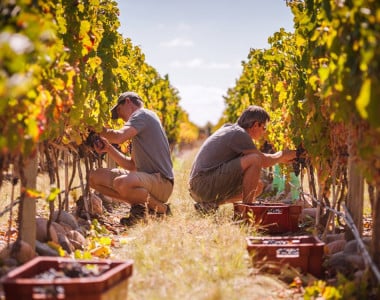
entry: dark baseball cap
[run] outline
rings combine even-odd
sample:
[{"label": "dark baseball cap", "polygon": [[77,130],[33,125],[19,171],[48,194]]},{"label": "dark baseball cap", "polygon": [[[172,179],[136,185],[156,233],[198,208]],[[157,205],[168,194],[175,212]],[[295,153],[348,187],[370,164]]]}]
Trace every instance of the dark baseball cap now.
[{"label": "dark baseball cap", "polygon": [[139,95],[138,94],[134,92],[129,91],[121,94],[118,99],[116,104],[111,108],[112,119],[118,119],[118,117],[117,108],[119,104],[127,99],[131,100],[134,104],[138,105],[140,103],[138,102],[143,102]]}]

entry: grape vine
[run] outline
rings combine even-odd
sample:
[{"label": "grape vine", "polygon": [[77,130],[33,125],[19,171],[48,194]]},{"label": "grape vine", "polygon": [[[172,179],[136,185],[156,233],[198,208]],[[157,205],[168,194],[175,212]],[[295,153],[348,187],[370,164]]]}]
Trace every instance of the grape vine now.
[{"label": "grape vine", "polygon": [[[167,133],[169,142],[173,145],[182,141],[179,132],[180,124],[189,122],[186,114],[179,105],[180,98],[178,92],[171,84],[168,75],[161,76],[156,69],[147,63],[141,49],[119,33],[119,10],[116,2],[103,0],[35,0],[5,0],[0,3],[0,167],[0,188],[3,182],[3,177],[11,166],[15,168],[14,176],[21,178],[20,212],[26,195],[41,195],[29,189],[25,179],[24,168],[28,161],[39,157],[41,169],[54,168],[49,172],[51,185],[61,185],[57,171],[59,158],[64,156],[66,165],[70,163],[73,167],[73,177],[77,166],[78,175],[85,180],[89,171],[99,160],[85,144],[90,130],[99,131],[103,125],[118,127],[122,124],[111,120],[110,111],[120,93],[129,90],[137,91],[144,100],[145,106],[157,112]],[[82,176],[80,160],[86,166],[86,173]],[[59,208],[67,207],[67,203],[62,203],[59,193]],[[87,194],[89,190],[87,185],[82,191]],[[51,212],[55,205],[50,203]]]},{"label": "grape vine", "polygon": [[[322,201],[333,206],[338,205],[342,199],[348,200],[348,193],[360,178],[349,177],[348,169],[356,168],[371,188],[372,215],[374,219],[374,228],[380,228],[380,122],[378,115],[380,111],[380,62],[380,5],[378,1],[368,0],[354,1],[297,0],[286,2],[294,14],[294,33],[289,33],[281,29],[268,39],[269,49],[251,49],[247,59],[243,64],[243,71],[235,86],[228,90],[225,100],[227,107],[224,114],[224,119],[233,123],[246,105],[255,104],[263,106],[271,115],[271,122],[268,132],[268,139],[278,149],[297,146],[302,142],[316,172],[319,189],[318,198]],[[373,258],[380,267],[380,230],[373,233]],[[349,207],[354,217],[362,214],[362,210]],[[362,197],[354,201],[359,202],[363,201]],[[360,217],[356,225],[360,228]]]}]

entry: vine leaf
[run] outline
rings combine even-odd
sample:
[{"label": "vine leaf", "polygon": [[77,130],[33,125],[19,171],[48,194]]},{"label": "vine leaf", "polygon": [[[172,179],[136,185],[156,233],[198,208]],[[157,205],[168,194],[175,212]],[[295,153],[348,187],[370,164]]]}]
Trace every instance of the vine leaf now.
[{"label": "vine leaf", "polygon": [[356,106],[362,118],[367,119],[368,117],[368,113],[366,109],[368,106],[370,102],[371,90],[371,80],[367,78],[364,82],[361,88],[360,93],[356,101]]},{"label": "vine leaf", "polygon": [[42,192],[32,189],[26,189],[25,192],[27,197],[34,199],[43,198],[45,197],[45,194]]},{"label": "vine leaf", "polygon": [[60,192],[60,189],[56,187],[52,187],[50,191],[50,194],[47,196],[46,201],[49,202],[54,201]]}]

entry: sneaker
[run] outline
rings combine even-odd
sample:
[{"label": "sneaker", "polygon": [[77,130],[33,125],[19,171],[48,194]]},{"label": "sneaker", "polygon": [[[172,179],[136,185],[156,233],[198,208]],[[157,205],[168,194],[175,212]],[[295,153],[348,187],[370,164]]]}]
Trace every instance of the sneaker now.
[{"label": "sneaker", "polygon": [[111,198],[100,193],[96,193],[95,195],[97,195],[102,201],[102,205],[105,210],[110,213],[114,212],[113,211],[113,204],[112,198]]},{"label": "sneaker", "polygon": [[164,204],[167,208],[165,213],[163,213],[167,216],[172,216],[172,210],[171,212],[170,204]]},{"label": "sneaker", "polygon": [[172,216],[172,214],[171,209],[169,204],[164,204],[166,207],[167,208],[165,213],[159,213],[154,210],[150,209],[149,210],[149,215],[156,216],[156,217],[161,218],[165,216]]},{"label": "sneaker", "polygon": [[206,215],[215,214],[218,208],[218,206],[216,203],[212,202],[197,202],[193,204],[196,211],[204,215]]},{"label": "sneaker", "polygon": [[146,214],[146,207],[142,205],[138,204],[132,206],[129,213],[129,217],[124,217],[120,219],[120,223],[123,225],[128,226],[132,226],[136,224],[140,221],[144,219]]},{"label": "sneaker", "polygon": [[[144,220],[147,215],[147,211],[146,206],[144,206],[139,204],[137,205],[133,205],[130,210],[129,215],[129,217],[124,217],[120,219],[120,223],[123,225],[127,226],[131,226],[135,225],[141,221],[142,220]],[[165,216],[171,216],[172,214],[169,204],[164,204],[167,208],[166,212],[164,213],[159,213],[154,210],[150,209],[148,211],[148,215],[153,216],[158,218],[162,218]]]}]

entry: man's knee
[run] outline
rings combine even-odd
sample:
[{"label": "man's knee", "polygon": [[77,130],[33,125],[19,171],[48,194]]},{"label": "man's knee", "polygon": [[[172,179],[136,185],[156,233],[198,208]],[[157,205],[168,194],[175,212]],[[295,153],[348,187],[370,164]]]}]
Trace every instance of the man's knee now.
[{"label": "man's knee", "polygon": [[264,184],[262,180],[259,180],[258,183],[256,190],[255,196],[258,196],[262,194],[264,189]]},{"label": "man's knee", "polygon": [[248,154],[243,156],[241,159],[243,170],[245,170],[252,167],[256,169],[261,169],[263,166],[262,161],[259,155],[252,153],[253,154]]},{"label": "man's knee", "polygon": [[112,186],[112,188],[119,192],[119,193],[123,195],[127,195],[132,188],[139,187],[139,186],[135,179],[130,175],[126,176],[119,176],[113,179]]},{"label": "man's knee", "polygon": [[89,175],[89,183],[90,187],[91,187],[95,186],[97,182],[97,178],[98,176],[96,170],[90,170]]}]

